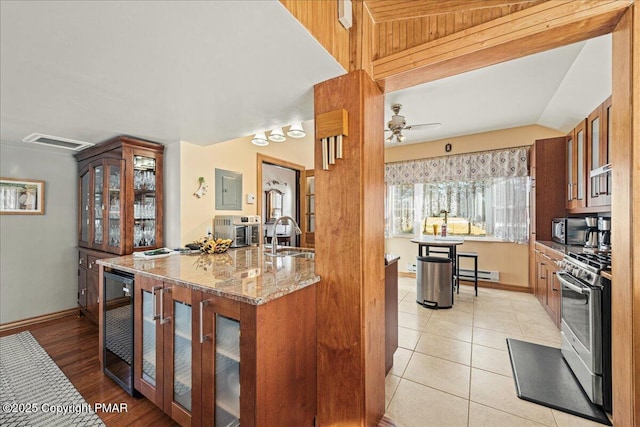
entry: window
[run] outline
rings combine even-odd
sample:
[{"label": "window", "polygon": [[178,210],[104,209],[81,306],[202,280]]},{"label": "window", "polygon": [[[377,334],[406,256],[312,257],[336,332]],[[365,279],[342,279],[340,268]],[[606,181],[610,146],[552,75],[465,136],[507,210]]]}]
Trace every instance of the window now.
[{"label": "window", "polygon": [[528,241],[528,177],[510,177],[508,178],[493,178],[480,181],[466,181],[388,185],[387,192],[387,237],[400,236],[432,235],[437,234],[444,219],[444,212],[447,212],[448,235],[473,236],[490,236],[504,240],[524,243]]}]

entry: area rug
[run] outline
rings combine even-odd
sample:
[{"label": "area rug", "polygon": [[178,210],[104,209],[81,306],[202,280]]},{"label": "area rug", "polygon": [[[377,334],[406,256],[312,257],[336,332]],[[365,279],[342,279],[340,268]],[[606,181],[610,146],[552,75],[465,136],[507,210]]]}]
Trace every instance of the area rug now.
[{"label": "area rug", "polygon": [[508,338],[507,342],[517,394],[519,398],[539,404],[607,425],[612,425],[602,408],[591,402],[562,356],[560,349]]},{"label": "area rug", "polygon": [[12,426],[105,426],[103,422],[94,412],[92,407],[79,393],[55,363],[28,331],[0,338],[0,423],[3,427]]}]

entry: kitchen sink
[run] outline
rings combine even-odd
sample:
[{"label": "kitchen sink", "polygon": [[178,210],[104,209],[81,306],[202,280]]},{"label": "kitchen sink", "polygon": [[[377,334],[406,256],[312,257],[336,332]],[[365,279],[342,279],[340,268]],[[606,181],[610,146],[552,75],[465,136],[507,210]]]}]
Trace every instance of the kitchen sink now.
[{"label": "kitchen sink", "polygon": [[269,251],[265,251],[264,254],[268,256],[284,257],[287,256],[295,257],[299,258],[314,259],[315,253],[312,251],[306,250],[286,249],[284,250],[280,250],[274,255]]}]

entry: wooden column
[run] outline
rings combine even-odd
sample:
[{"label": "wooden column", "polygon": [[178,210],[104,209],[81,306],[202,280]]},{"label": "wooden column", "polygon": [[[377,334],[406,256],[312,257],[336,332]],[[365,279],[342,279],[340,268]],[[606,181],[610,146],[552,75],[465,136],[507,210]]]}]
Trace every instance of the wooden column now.
[{"label": "wooden column", "polygon": [[343,158],[338,160],[327,170],[322,170],[322,150],[319,138],[315,143],[316,229],[315,250],[316,271],[321,277],[317,293],[318,340],[318,426],[375,426],[384,413],[385,392],[384,341],[385,334],[384,309],[385,304],[384,283],[384,173],[383,94],[365,71],[360,70],[319,84],[315,86],[315,116],[343,108],[348,114],[348,135],[343,142]]},{"label": "wooden column", "polygon": [[611,139],[611,148],[613,172],[612,215],[612,331],[613,421],[616,426],[640,426],[640,219],[640,82],[637,76],[640,71],[640,15],[635,4],[626,12],[613,31],[613,52],[612,119],[614,124]]}]

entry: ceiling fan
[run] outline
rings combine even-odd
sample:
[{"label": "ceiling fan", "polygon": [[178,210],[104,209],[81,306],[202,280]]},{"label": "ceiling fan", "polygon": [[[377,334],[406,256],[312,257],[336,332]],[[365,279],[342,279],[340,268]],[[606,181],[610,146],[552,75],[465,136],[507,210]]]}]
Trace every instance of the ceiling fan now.
[{"label": "ceiling fan", "polygon": [[407,125],[406,122],[405,117],[399,114],[402,104],[394,104],[390,107],[394,114],[388,124],[388,129],[384,132],[392,132],[385,140],[386,142],[391,143],[395,136],[397,143],[402,143],[406,137],[401,133],[405,130],[409,130],[419,128],[425,128],[438,129],[441,125],[441,123],[430,123],[411,125]]}]

